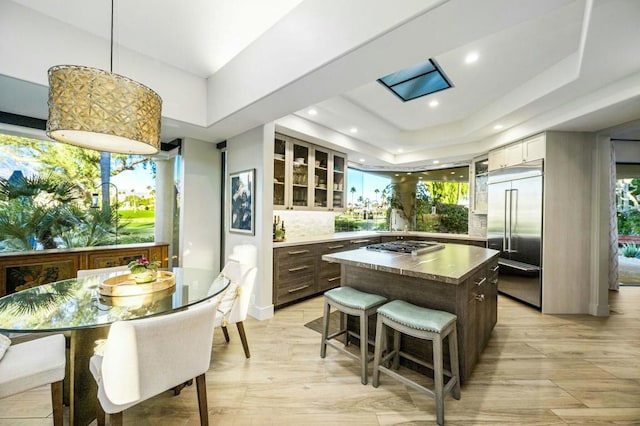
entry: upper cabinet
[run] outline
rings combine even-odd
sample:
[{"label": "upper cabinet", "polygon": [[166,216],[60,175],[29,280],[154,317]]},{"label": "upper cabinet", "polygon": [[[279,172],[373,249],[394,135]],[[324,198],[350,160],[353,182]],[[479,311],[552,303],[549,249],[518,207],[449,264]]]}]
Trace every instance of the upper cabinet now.
[{"label": "upper cabinet", "polygon": [[489,164],[489,171],[517,165],[539,159],[544,159],[545,155],[545,135],[541,134],[506,146],[489,152],[488,158]]},{"label": "upper cabinet", "polygon": [[318,210],[339,211],[345,209],[346,167],[346,155],[328,149],[310,144],[285,135],[276,134],[274,145],[274,184],[273,201],[274,209],[305,210]]}]

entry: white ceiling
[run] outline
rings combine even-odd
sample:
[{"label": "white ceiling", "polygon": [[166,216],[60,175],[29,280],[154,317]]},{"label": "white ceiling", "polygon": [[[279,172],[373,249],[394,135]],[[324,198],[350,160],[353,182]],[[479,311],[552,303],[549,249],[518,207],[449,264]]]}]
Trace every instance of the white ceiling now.
[{"label": "white ceiling", "polygon": [[[117,1],[115,11],[116,68],[126,68],[129,51],[193,76],[207,92],[207,99],[193,119],[179,113],[182,106],[167,89],[158,90],[164,98],[163,141],[185,136],[216,142],[275,119],[279,129],[296,134],[303,133],[350,153],[350,159],[369,167],[418,167],[437,159],[451,161],[468,159],[491,148],[546,129],[595,132],[640,119],[640,0],[430,0],[381,1],[297,0],[191,0],[187,2],[164,0]],[[23,9],[99,38],[108,40],[110,1],[54,0],[0,0],[0,7],[17,14]],[[434,57],[455,86],[451,89],[403,103],[374,80],[383,75]],[[46,87],[34,78],[25,78],[15,71],[4,73],[0,63],[0,110],[46,119]],[[478,52],[479,60],[471,65],[463,61],[469,52]],[[628,139],[640,126],[636,123],[621,129]],[[434,99],[440,103],[435,109],[427,105]],[[318,112],[311,117],[308,112],[311,107]]]}]

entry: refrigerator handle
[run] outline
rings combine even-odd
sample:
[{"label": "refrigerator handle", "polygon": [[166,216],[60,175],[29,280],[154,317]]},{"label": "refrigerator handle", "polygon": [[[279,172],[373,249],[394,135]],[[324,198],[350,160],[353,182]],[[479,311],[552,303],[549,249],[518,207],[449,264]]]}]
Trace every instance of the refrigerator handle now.
[{"label": "refrigerator handle", "polygon": [[507,230],[509,229],[508,220],[510,217],[508,210],[510,206],[510,198],[509,196],[510,190],[506,189],[505,192],[504,213],[503,218],[504,218],[503,237],[503,242],[502,247],[504,252],[509,253],[509,248],[507,245]]},{"label": "refrigerator handle", "polygon": [[515,207],[517,210],[517,203],[518,189],[513,189],[509,191],[511,192],[510,197],[509,204],[510,202],[509,209],[509,237],[508,244],[510,254],[512,251],[512,238],[513,218],[514,206],[513,204],[515,199],[516,206]]}]

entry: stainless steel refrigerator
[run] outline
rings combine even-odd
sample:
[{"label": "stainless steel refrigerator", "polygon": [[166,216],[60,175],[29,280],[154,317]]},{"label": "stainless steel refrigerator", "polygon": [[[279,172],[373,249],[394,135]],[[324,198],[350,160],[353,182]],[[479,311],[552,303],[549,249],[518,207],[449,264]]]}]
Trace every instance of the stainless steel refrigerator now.
[{"label": "stainless steel refrigerator", "polygon": [[509,167],[489,172],[488,183],[488,208],[487,225],[488,247],[501,251],[498,287],[499,291],[541,309],[542,289],[542,267],[541,260],[543,205],[543,162],[540,160],[513,167]]}]

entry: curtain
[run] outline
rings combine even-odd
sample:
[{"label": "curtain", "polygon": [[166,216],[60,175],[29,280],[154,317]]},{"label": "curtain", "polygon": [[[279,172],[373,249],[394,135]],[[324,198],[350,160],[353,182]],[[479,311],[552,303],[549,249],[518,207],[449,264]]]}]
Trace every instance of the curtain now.
[{"label": "curtain", "polygon": [[610,143],[610,166],[609,181],[610,185],[609,198],[610,213],[609,240],[609,290],[619,290],[618,249],[618,236],[617,217],[616,194],[616,165],[615,144],[612,140]]}]

